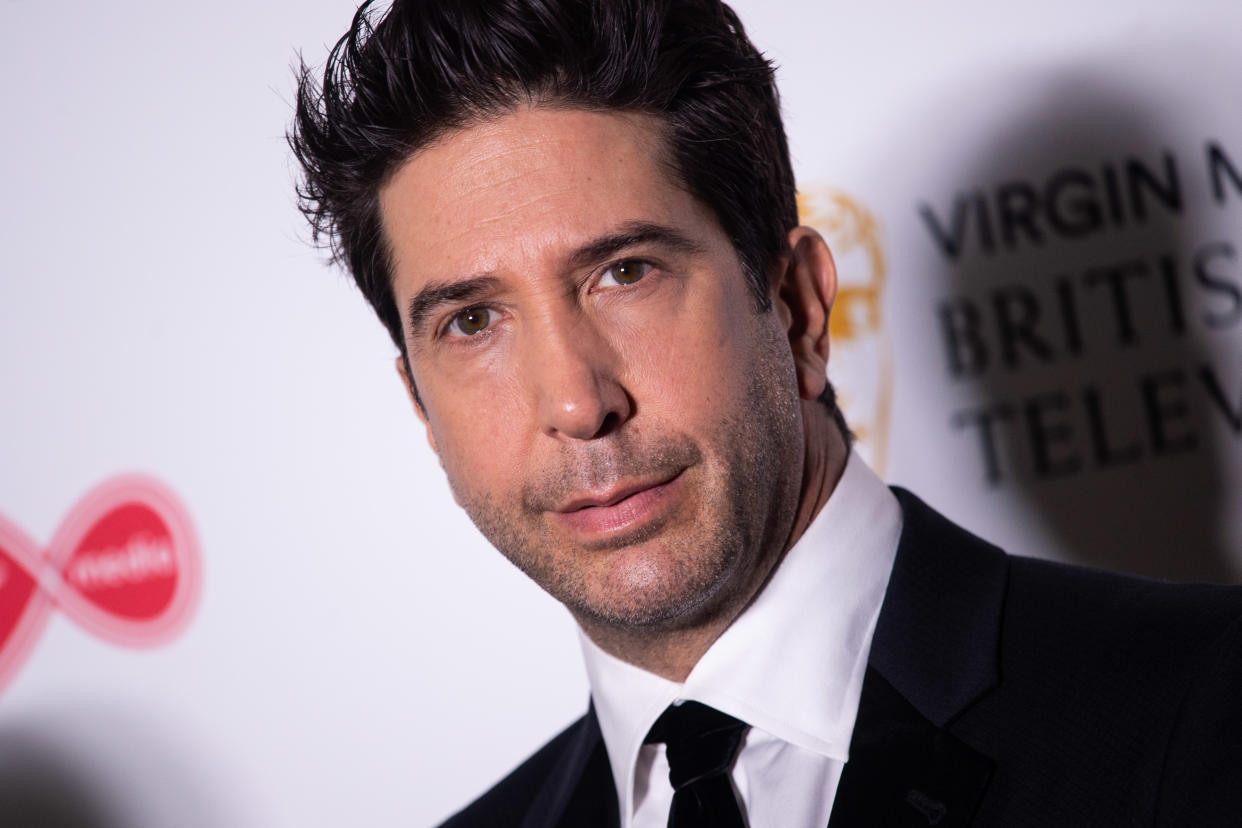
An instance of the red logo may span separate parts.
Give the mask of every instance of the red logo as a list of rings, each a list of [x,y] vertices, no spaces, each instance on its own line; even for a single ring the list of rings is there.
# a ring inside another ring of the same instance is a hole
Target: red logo
[[[148,476],[128,475],[109,479],[83,497],[64,520],[47,550],[42,550],[17,527],[0,514],[0,690],[7,684],[27,657],[54,608],[103,639],[129,647],[153,646],[173,639],[189,620],[198,594],[200,568],[197,541],[186,509],[166,486]]]

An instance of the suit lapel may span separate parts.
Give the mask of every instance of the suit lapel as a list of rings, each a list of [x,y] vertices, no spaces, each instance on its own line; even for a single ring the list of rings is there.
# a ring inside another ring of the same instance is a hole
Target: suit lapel
[[[581,721],[577,732],[547,776],[544,784],[537,794],[521,824],[522,828],[535,828],[591,826],[601,828],[615,828],[619,822],[619,807],[608,760],[593,704]]]
[[[837,790],[830,828],[874,823],[889,826],[968,826],[990,776],[992,762],[950,734],[945,725],[998,682],[1000,623],[1008,566],[1003,553],[950,523],[905,490],[895,489],[903,510],[902,536],[874,638],[847,764]]]
[[[829,828],[844,828],[861,825],[879,825],[894,828],[936,825],[940,828],[968,826],[991,772],[992,762],[922,716],[875,668],[868,668],[864,683],[862,700],[850,748],[850,756],[839,783]]]

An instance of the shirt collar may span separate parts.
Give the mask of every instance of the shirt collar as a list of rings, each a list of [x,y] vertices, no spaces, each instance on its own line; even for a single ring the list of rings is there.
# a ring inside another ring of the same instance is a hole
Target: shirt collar
[[[902,512],[894,496],[857,454],[851,454],[838,484],[822,509],[784,558],[762,592],[705,653],[683,684],[668,681],[605,653],[584,634],[580,634],[589,684],[624,814],[632,811],[635,766],[645,735],[663,710],[676,699],[692,699],[708,704],[782,740],[842,762],[846,761],[870,645],[900,536]]]

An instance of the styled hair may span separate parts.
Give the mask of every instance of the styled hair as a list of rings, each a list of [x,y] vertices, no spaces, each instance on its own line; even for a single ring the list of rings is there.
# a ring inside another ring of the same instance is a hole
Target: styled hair
[[[358,9],[350,28],[331,51],[321,78],[301,61],[295,118],[288,141],[304,172],[297,196],[318,244],[326,241],[334,261],[348,269],[402,354],[406,354],[400,312],[393,297],[391,251],[382,229],[378,192],[406,159],[444,134],[529,104],[650,114],[662,123],[666,164],[683,188],[712,212],[736,251],[757,311],[770,308],[768,277],[787,246],[786,235],[798,222],[794,181],[772,66],[749,41],[734,11],[718,0],[397,0],[385,14],[370,0]],[[823,398],[845,428],[829,386]]]

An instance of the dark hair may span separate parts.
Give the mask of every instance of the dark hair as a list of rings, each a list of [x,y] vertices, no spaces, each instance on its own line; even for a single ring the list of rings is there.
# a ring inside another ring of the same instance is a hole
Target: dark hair
[[[751,44],[733,10],[716,0],[398,0],[381,16],[372,0],[359,7],[349,31],[333,47],[319,83],[305,62],[300,63],[296,115],[288,140],[305,173],[297,195],[317,242],[327,239],[334,260],[347,267],[402,353],[406,355],[400,315],[391,286],[391,255],[381,224],[378,191],[404,160],[439,136],[527,103],[640,112],[657,116],[663,124],[668,163],[686,191],[711,210],[737,252],[758,311],[770,308],[767,279],[774,262],[787,250],[786,233],[798,223],[794,182],[772,66]],[[845,429],[829,385],[822,397]]]

